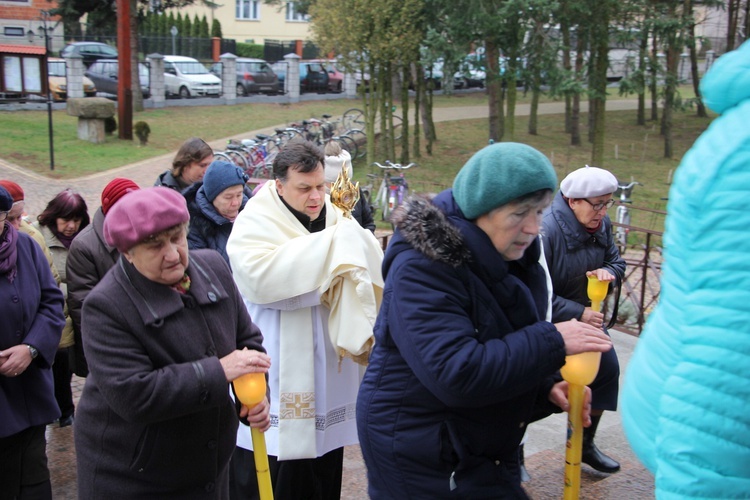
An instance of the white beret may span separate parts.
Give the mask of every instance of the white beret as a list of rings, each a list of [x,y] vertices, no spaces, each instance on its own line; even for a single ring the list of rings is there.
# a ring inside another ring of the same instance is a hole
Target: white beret
[[[583,168],[577,169],[566,176],[561,183],[560,188],[563,195],[567,198],[575,198],[577,199],[601,196],[615,192],[618,187],[618,182],[614,175],[608,171],[597,167],[591,167],[587,165]]]
[[[331,183],[335,182],[342,169],[342,166],[345,161],[348,166],[348,174],[351,179],[353,172],[350,152],[343,150],[338,156],[325,156],[325,182]]]

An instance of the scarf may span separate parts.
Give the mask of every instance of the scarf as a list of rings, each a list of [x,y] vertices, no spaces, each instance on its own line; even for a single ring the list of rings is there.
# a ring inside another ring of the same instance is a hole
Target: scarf
[[[9,223],[4,222],[4,228],[0,237],[0,275],[5,274],[12,284],[17,274],[17,229]]]
[[[383,252],[371,232],[361,228],[355,220],[344,218],[340,210],[333,207],[326,196],[326,229],[311,234],[288,209],[278,195],[273,181],[268,181],[248,203],[247,209],[240,213],[228,242],[227,249],[237,286],[247,301],[260,305],[283,301],[292,302],[295,297],[316,291],[321,295],[321,304],[329,308],[328,335],[341,361],[346,356],[365,365],[374,341],[372,331],[382,296],[383,282],[381,270]],[[280,311],[280,359],[273,361],[279,365],[279,460],[315,457],[315,382],[312,315],[310,306]]]
[[[50,229],[53,234],[63,245],[67,249],[69,249],[73,239],[77,236],[78,232],[73,235],[68,237],[61,233],[57,231],[56,227],[50,227]]]

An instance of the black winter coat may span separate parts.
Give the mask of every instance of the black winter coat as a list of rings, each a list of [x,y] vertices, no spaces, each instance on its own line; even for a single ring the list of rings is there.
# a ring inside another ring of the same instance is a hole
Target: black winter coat
[[[83,307],[83,337],[90,373],[77,409],[75,440],[78,470],[78,496],[85,499],[156,498],[165,499],[228,498],[228,463],[235,446],[238,419],[219,358],[244,347],[264,352],[260,331],[251,321],[228,267],[214,251],[191,251],[187,272],[191,279],[190,290],[183,295],[168,287],[148,280],[122,257],[115,266],[88,296]]]
[[[229,266],[229,259],[226,250],[227,242],[234,223],[218,213],[213,205],[206,197],[202,187],[203,183],[198,181],[183,191],[183,195],[186,199],[190,217],[190,227],[188,237],[188,244],[190,249],[213,249],[220,253]],[[243,210],[248,200],[248,194],[249,188],[246,188],[242,203],[239,212]]]
[[[88,368],[83,349],[81,330],[81,316],[84,299],[101,280],[107,272],[116,262],[119,256],[119,251],[106,243],[103,232],[104,215],[100,207],[95,213],[92,222],[77,235],[70,246],[66,263],[66,272],[68,287],[67,303],[74,330],[75,342],[73,349],[73,371],[79,376],[84,377],[88,375]]]
[[[372,498],[481,498],[523,495],[518,476],[517,448],[529,422],[555,411],[547,398],[559,368],[565,363],[564,339],[552,324],[542,320],[546,312],[547,296],[544,271],[539,264],[540,247],[537,239],[521,260],[509,263],[497,252],[486,233],[463,217],[449,190],[438,195],[432,203],[417,199],[409,200],[396,224],[396,232],[385,254],[383,272],[385,279],[384,297],[375,327],[375,346],[359,392],[356,415],[361,449],[368,469],[369,493]]]
[[[591,305],[587,293],[587,281],[586,272],[605,267],[615,276],[618,282],[624,277],[626,264],[620,255],[614,240],[611,221],[607,215],[598,230],[592,234],[588,232],[577,219],[559,191],[543,216],[543,242],[545,254],[553,284],[553,299],[552,322],[559,322],[574,319],[580,319],[585,307]]]

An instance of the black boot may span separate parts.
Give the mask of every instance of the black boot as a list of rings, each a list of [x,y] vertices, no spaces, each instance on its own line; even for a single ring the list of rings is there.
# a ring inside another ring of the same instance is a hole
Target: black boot
[[[620,470],[620,464],[616,461],[601,452],[594,443],[594,439],[601,415],[597,416],[592,415],[591,418],[592,423],[590,427],[584,429],[583,435],[582,458],[582,462],[587,464],[597,471],[607,473],[613,473]]]
[[[531,478],[525,466],[524,455],[524,446],[522,443],[518,448],[518,455],[520,467],[519,469],[520,473],[521,482],[530,482]]]

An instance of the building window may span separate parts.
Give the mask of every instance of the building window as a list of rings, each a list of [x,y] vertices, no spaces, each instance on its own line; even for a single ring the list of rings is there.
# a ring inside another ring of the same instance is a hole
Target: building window
[[[4,35],[8,37],[22,37],[26,36],[26,34],[23,27],[10,27],[6,26],[5,28],[4,26]]]
[[[286,21],[302,21],[306,22],[309,21],[309,16],[307,15],[300,14],[295,11],[295,2],[287,2],[286,7]]]
[[[260,16],[259,17],[260,1],[258,0],[237,0],[236,7],[236,18],[239,19],[258,20]]]

